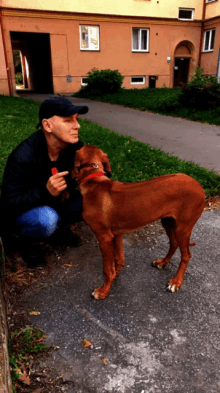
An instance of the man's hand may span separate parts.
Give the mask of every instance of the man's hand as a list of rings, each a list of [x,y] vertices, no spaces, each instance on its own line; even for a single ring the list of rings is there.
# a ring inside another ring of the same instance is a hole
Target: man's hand
[[[61,192],[67,188],[67,185],[64,177],[70,172],[67,171],[63,172],[57,173],[49,178],[47,183],[46,186],[50,194],[55,197],[59,195],[60,195]]]

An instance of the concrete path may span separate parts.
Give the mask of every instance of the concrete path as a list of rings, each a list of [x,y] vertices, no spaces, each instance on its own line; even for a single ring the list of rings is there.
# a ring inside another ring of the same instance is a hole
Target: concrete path
[[[220,127],[190,121],[182,119],[159,115],[114,105],[83,99],[68,97],[74,104],[88,105],[90,111],[83,118],[94,121],[102,126],[106,127],[119,133],[129,135],[142,142],[147,143],[181,159],[194,162],[207,169],[211,169],[219,173],[220,171]],[[34,99],[41,102],[49,96],[30,93],[20,93],[21,97]]]

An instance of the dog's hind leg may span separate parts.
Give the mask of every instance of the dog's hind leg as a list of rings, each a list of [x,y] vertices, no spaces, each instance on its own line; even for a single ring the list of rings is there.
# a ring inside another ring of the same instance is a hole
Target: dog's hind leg
[[[165,258],[156,260],[153,262],[153,266],[154,266],[160,269],[167,265],[174,254],[178,247],[178,244],[176,238],[176,221],[171,217],[166,217],[161,219],[161,222],[169,238],[170,243],[170,247],[168,252]]]
[[[168,286],[168,290],[172,292],[178,291],[182,284],[185,271],[186,271],[191,255],[189,248],[190,243],[191,229],[190,231],[186,231],[186,229],[181,230],[179,229],[176,234],[177,241],[181,252],[181,259],[179,267],[177,272],[174,276],[169,282]]]
[[[115,255],[115,263],[116,275],[118,275],[119,274],[121,269],[125,264],[124,252],[123,247],[123,235],[115,235],[114,239]]]
[[[102,230],[98,232],[98,233],[94,231],[96,234],[102,254],[103,264],[104,282],[102,286],[98,288],[96,288],[92,294],[95,299],[103,299],[108,296],[112,283],[116,276],[115,265],[114,241],[114,237],[113,233],[109,230],[106,230],[102,229]]]

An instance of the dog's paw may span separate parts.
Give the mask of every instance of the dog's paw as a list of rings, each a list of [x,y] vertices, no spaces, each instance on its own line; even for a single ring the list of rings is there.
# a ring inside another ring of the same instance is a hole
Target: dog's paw
[[[95,289],[92,293],[92,297],[96,300],[99,300],[100,299],[99,295],[100,294],[96,292],[96,291]]]
[[[172,293],[176,292],[180,289],[174,284],[175,285],[168,284],[167,288],[167,292],[168,291]]]
[[[162,269],[166,264],[163,263],[163,259],[157,259],[159,260],[155,260],[152,264],[152,266],[158,268],[158,269]]]
[[[182,284],[183,280],[178,276],[176,277],[174,277],[169,281],[168,285],[167,290],[173,293],[178,291],[180,288]]]
[[[107,292],[108,291],[104,291],[103,292],[102,287],[98,288],[97,288],[93,291],[92,295],[95,300],[105,299],[108,295],[109,291]]]

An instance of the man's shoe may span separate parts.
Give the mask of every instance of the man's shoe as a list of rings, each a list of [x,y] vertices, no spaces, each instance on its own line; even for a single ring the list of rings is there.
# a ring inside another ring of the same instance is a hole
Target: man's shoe
[[[41,248],[39,243],[34,243],[28,244],[28,240],[26,244],[22,244],[22,248],[20,251],[21,256],[22,258],[25,262],[28,268],[38,268],[42,267],[43,268],[46,264],[46,260],[43,252]]]
[[[50,243],[55,243],[61,245],[69,246],[74,247],[79,247],[82,243],[82,241],[79,235],[73,233],[70,227],[60,227],[62,228],[58,228],[55,232],[49,239]]]

